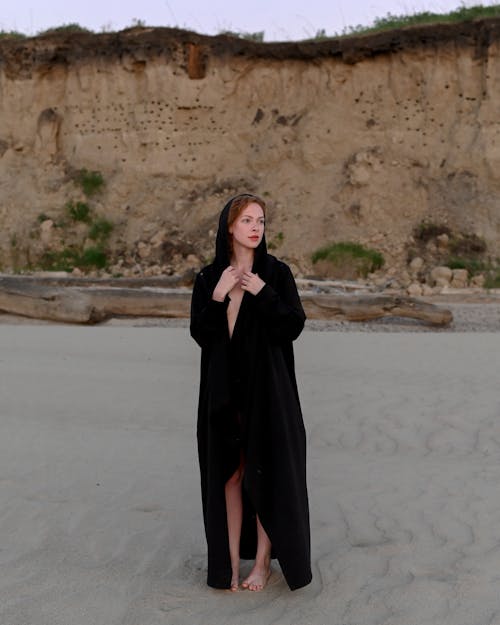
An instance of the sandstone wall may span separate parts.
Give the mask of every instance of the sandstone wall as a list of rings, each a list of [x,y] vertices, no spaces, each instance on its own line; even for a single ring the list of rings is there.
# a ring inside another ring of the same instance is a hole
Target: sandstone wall
[[[310,253],[329,241],[355,240],[382,251],[391,264],[404,265],[413,228],[426,219],[486,238],[490,255],[500,256],[500,26],[497,19],[469,24],[415,29],[377,36],[307,44],[255,44],[223,37],[213,38],[164,29],[135,29],[118,34],[57,36],[0,44],[0,265],[5,269],[33,264],[53,240],[40,234],[40,215],[61,219],[66,201],[84,198],[71,173],[81,168],[101,171],[107,186],[94,201],[95,210],[115,223],[111,244],[114,256],[129,264],[140,258],[138,243],[142,243],[142,260],[164,254],[159,263],[181,262],[193,251],[203,262],[212,255],[217,214],[225,198],[243,189],[260,193],[270,201],[269,235],[278,255],[289,260],[302,272],[310,272]],[[65,245],[76,235],[74,230],[58,234],[58,245]]]

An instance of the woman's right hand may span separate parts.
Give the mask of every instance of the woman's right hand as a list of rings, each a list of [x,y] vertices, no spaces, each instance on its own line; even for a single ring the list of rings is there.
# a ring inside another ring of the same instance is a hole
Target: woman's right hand
[[[222,302],[231,290],[238,284],[240,277],[235,268],[229,265],[222,273],[220,278],[213,292],[212,299],[217,301]]]

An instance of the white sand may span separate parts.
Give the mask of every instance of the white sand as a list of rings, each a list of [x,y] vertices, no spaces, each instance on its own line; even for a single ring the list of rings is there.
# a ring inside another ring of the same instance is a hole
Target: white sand
[[[306,625],[465,625],[500,622],[500,410],[499,373],[500,333],[416,334],[305,332],[296,345],[297,370],[309,442],[309,479],[314,583],[291,594],[277,571],[264,593],[214,591],[205,586],[205,555],[195,442],[195,419],[199,352],[183,328],[16,326],[0,326],[0,624],[5,625],[263,625],[271,623]]]

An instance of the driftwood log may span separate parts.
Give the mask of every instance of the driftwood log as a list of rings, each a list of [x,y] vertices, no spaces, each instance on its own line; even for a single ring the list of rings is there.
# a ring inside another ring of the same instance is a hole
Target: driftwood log
[[[345,296],[323,294],[319,296],[304,295],[302,299],[307,316],[312,319],[342,319],[355,322],[368,321],[385,317],[401,317],[415,319],[431,325],[440,326],[449,325],[453,319],[453,315],[449,309],[439,307],[429,303],[405,296],[373,295],[353,295]]]
[[[78,280],[72,280],[68,286],[55,286],[53,282],[20,277],[0,277],[0,311],[31,318],[69,323],[92,324],[114,317],[150,317],[189,318],[191,291],[186,288],[170,288],[163,286],[128,286],[119,278],[100,287],[96,281],[78,286]],[[308,319],[332,319],[352,321],[367,321],[384,317],[405,317],[415,319],[434,326],[446,326],[453,320],[451,311],[426,302],[403,296],[373,295],[339,295],[303,293],[302,300]]]

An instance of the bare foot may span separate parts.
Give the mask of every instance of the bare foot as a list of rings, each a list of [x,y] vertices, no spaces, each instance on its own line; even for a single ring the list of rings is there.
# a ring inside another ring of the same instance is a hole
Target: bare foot
[[[262,591],[265,587],[271,575],[271,570],[269,566],[265,567],[259,567],[256,565],[252,570],[247,578],[241,584],[242,588],[247,589],[251,591]]]
[[[230,587],[231,592],[235,592],[239,590],[239,576],[237,575],[232,577]]]

